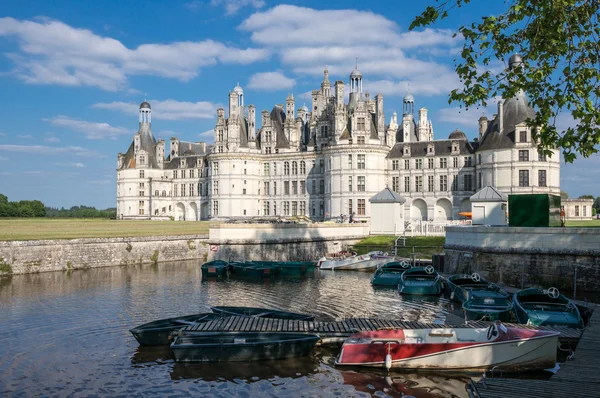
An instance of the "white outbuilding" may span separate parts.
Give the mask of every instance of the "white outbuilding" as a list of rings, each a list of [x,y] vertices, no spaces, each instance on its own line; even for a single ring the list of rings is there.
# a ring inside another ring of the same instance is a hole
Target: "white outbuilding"
[[[507,206],[508,196],[491,186],[486,186],[472,196],[470,198],[472,214],[472,225],[492,225],[496,226],[501,225],[507,225]]]
[[[397,235],[403,233],[404,229],[404,204],[406,200],[396,192],[387,187],[369,199],[371,206],[371,234],[386,235]]]

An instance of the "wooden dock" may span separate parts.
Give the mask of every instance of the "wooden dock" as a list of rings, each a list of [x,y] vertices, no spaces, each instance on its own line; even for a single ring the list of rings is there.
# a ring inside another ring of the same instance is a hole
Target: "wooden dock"
[[[334,343],[340,343],[352,333],[388,329],[415,329],[464,327],[473,328],[487,328],[492,323],[483,321],[473,322],[461,325],[437,324],[373,318],[350,318],[342,321],[330,322],[307,321],[231,316],[197,324],[180,329],[182,334],[193,334],[197,332],[265,332],[315,333],[321,335],[321,344]],[[563,327],[559,328],[545,327],[537,327],[515,324],[503,323],[507,326],[531,329],[539,329],[559,331],[561,344],[566,344],[572,347],[576,345],[581,336],[583,330]]]
[[[470,397],[477,398],[502,398],[511,397],[534,398],[546,397],[577,398],[600,397],[600,363],[598,359],[600,355],[600,325],[591,323],[584,330],[571,360],[566,361],[556,373],[548,380],[513,379],[505,378],[485,378],[476,383],[469,383],[474,385]]]

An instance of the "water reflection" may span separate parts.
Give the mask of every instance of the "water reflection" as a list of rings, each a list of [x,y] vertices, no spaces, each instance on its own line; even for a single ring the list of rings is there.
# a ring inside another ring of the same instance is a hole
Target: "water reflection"
[[[395,376],[386,384],[385,373],[340,370],[333,365],[340,348],[319,348],[309,357],[291,360],[255,363],[215,364],[176,364],[169,347],[140,347],[128,331],[132,327],[157,319],[211,311],[209,306],[222,305],[260,306],[316,315],[317,320],[339,320],[350,317],[379,317],[425,322],[446,322],[450,316],[447,300],[435,298],[408,298],[399,296],[395,289],[374,289],[370,284],[370,274],[359,272],[316,273],[302,278],[291,278],[201,280],[200,263],[194,261],[125,267],[117,267],[24,275],[0,279],[0,391],[0,395],[63,396],[72,395],[129,396],[133,395],[154,396],[246,396],[261,395],[284,396],[373,396],[382,395],[400,396],[406,388],[414,396],[451,396],[448,389],[464,382],[459,378],[433,381],[452,385],[435,390],[429,377]]]

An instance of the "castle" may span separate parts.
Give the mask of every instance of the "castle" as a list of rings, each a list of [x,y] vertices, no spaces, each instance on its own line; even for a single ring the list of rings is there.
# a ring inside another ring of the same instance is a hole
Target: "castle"
[[[185,142],[171,137],[167,154],[164,140],[156,141],[151,130],[151,105],[145,101],[139,107],[139,128],[127,152],[118,154],[117,181],[117,216],[124,219],[156,219],[197,220],[280,216],[284,217],[305,216],[315,220],[352,214],[357,221],[368,220],[370,216],[369,199],[387,186],[406,198],[404,219],[409,220],[448,220],[457,218],[460,211],[470,211],[470,195],[490,184],[506,194],[533,193],[560,194],[560,157],[557,149],[550,158],[539,152],[531,130],[524,122],[534,113],[523,91],[505,102],[498,102],[498,113],[489,119],[482,115],[479,121],[479,137],[470,142],[463,132],[456,130],[445,139],[435,140],[433,126],[425,108],[420,108],[415,116],[415,101],[412,95],[404,96],[402,119],[394,112],[386,126],[382,94],[373,97],[363,92],[362,75],[356,68],[349,76],[349,102],[345,103],[346,84],[338,79],[332,86],[326,67],[320,89],[312,91],[311,110],[304,106],[297,109],[293,95],[288,95],[285,103],[261,112],[259,129],[256,124],[256,109],[253,105],[245,106],[243,89],[238,84],[229,94],[228,113],[222,108],[218,109],[213,144]],[[520,55],[510,57],[509,68],[521,67]]]

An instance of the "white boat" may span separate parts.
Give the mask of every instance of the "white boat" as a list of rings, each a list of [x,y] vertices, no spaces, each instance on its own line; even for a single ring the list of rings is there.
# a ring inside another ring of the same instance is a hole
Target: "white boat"
[[[487,328],[452,328],[379,330],[370,332],[363,332],[351,335],[344,343],[336,365],[348,365],[407,369],[442,370],[454,370],[480,372],[489,370],[493,368],[507,372],[514,372],[547,369],[555,367],[559,332],[505,326],[498,321]]]
[[[320,268],[324,270],[355,270],[366,271],[373,270],[386,263],[394,260],[393,257],[388,256],[388,254],[380,251],[374,251],[366,254],[346,259],[324,260],[323,259],[319,260]]]

